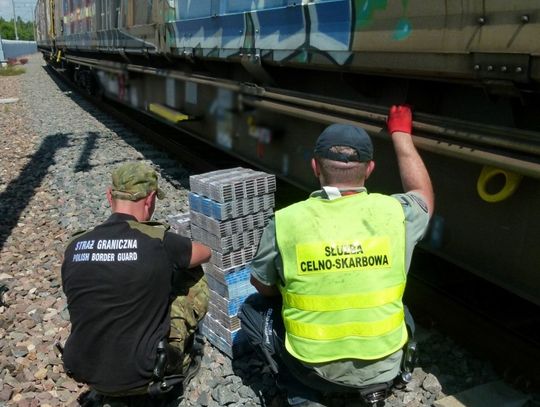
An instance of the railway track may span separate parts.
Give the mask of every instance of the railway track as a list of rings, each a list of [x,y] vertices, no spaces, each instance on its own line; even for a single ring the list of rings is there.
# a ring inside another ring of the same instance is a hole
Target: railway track
[[[220,155],[217,149],[198,139],[192,134],[185,131],[181,131],[162,122],[158,118],[139,112],[135,112],[118,103],[90,94],[79,88],[65,73],[63,69],[55,69],[48,65],[47,69],[60,87],[65,87],[67,83],[71,89],[79,92],[89,101],[102,111],[121,122],[136,132],[144,139],[173,155],[180,161],[195,172],[211,171],[227,165],[226,156]]]
[[[537,362],[540,358],[540,307],[524,300],[420,248],[414,256],[405,297],[416,318],[421,324],[434,325],[475,353],[493,362],[506,380],[525,390],[540,390],[540,368]],[[173,155],[194,173],[241,165],[257,167],[257,163],[246,161],[212,146],[196,135],[180,129],[152,115],[132,111],[123,105],[94,96],[84,96],[102,110],[124,123],[146,139]],[[277,190],[277,207],[282,207],[306,197],[306,190],[282,177]],[[59,84],[65,86],[60,79],[69,80],[60,71],[49,68],[54,73]],[[526,161],[528,167],[536,174],[536,164]],[[370,118],[375,122],[382,122],[382,117],[376,115]],[[72,88],[77,85],[69,81]]]

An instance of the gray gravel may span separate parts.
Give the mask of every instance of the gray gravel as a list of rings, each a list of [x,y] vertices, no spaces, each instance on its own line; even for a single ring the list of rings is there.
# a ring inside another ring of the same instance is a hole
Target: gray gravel
[[[86,388],[66,377],[53,345],[55,341],[65,341],[69,332],[69,323],[60,282],[59,270],[64,244],[73,232],[91,227],[107,218],[109,211],[104,192],[108,185],[111,168],[122,162],[130,160],[144,160],[157,168],[162,176],[161,185],[168,197],[159,202],[154,219],[164,221],[168,215],[187,212],[186,191],[181,185],[185,185],[189,174],[179,163],[137,138],[135,134],[102,113],[71,91],[60,88],[43,69],[43,60],[34,55],[27,66],[27,73],[20,77],[0,78],[0,98],[19,97],[21,101],[0,107],[1,141],[0,182],[0,208],[3,213],[0,222],[0,284],[7,284],[10,290],[6,296],[9,307],[0,307],[0,405],[43,406],[76,405],[76,397]],[[387,406],[428,406],[444,397],[498,379],[490,365],[474,358],[436,330],[420,328],[421,366],[414,371],[414,380],[402,391],[396,391],[387,401]],[[275,390],[270,372],[250,352],[233,361],[206,342],[202,368],[190,384],[179,406],[278,406],[283,404],[283,397]],[[344,405],[338,399],[333,404]]]

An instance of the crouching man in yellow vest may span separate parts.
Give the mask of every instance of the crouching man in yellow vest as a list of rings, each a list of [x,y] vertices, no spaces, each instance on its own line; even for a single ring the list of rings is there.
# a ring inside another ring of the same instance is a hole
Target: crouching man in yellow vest
[[[397,158],[404,193],[389,196],[368,192],[363,185],[375,168],[372,143],[369,136],[363,129],[349,125],[335,124],[326,128],[317,140],[311,166],[323,189],[312,193],[309,199],[279,210],[264,232],[252,268],[251,282],[259,292],[247,299],[240,313],[243,329],[248,335],[250,341],[266,360],[277,377],[277,384],[287,392],[289,405],[321,406],[321,392],[359,391],[382,383],[390,383],[399,374],[403,352],[408,336],[404,306],[402,300],[408,270],[414,246],[424,236],[434,205],[434,197],[428,171],[411,141],[412,115],[407,106],[392,106],[388,120],[388,128]]]

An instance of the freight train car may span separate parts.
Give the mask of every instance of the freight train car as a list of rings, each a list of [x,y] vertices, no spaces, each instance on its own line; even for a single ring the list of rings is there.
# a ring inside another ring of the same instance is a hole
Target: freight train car
[[[66,70],[91,93],[97,93],[167,121],[195,136],[307,189],[317,187],[308,169],[313,143],[324,126],[332,122],[352,123],[365,127],[374,138],[378,167],[368,186],[372,191],[395,192],[401,188],[392,147],[384,130],[388,105],[409,102],[415,109],[415,142],[429,167],[437,197],[437,208],[432,227],[423,247],[535,303],[540,304],[540,162],[540,6],[536,0],[429,0],[258,0],[39,0],[36,9],[38,46],[49,62]]]

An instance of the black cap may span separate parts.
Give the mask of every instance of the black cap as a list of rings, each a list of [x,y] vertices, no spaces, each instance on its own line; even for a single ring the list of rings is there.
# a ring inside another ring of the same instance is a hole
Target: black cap
[[[373,160],[373,146],[369,135],[364,129],[350,125],[342,124],[332,124],[325,129],[320,135],[317,140],[314,152],[316,157],[326,158],[334,161],[349,162],[353,161],[362,162]],[[331,151],[329,150],[335,146],[344,146],[349,147],[355,150],[357,154],[348,155]]]

